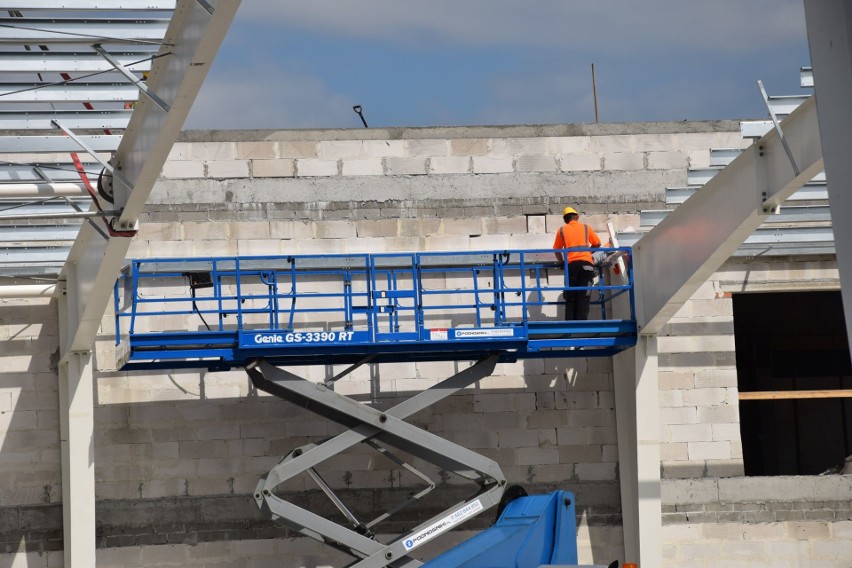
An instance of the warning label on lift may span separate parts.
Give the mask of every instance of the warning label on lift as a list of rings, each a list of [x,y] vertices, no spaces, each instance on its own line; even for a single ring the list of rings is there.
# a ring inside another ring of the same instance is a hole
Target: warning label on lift
[[[453,337],[457,339],[473,339],[499,337],[514,337],[514,328],[478,328],[476,329],[457,329],[453,330]]]
[[[366,341],[369,333],[362,331],[332,331],[310,332],[259,331],[255,332],[240,332],[240,346],[262,347],[300,346],[331,344],[346,344]]]
[[[523,338],[523,330],[519,328],[503,328],[468,328],[458,329],[434,328],[428,330],[428,338],[432,341],[463,340],[471,340],[495,338]]]
[[[474,516],[484,508],[479,499],[477,499],[429,526],[418,531],[404,539],[403,544],[406,551],[409,551],[416,547],[421,545],[470,517]]]

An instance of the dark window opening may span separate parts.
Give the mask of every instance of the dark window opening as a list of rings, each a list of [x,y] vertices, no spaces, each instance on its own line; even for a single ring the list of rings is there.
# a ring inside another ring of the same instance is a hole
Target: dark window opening
[[[847,391],[852,390],[852,372],[840,291],[819,292],[747,293],[733,295],[733,306],[737,370],[740,395],[740,424],[745,476],[810,475],[841,470],[847,456],[852,455],[852,399]]]

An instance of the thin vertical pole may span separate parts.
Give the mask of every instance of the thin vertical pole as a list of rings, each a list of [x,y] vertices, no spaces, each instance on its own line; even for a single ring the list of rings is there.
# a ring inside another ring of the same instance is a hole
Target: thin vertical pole
[[[595,65],[593,62],[591,65],[592,76],[593,90],[594,106],[595,114],[595,123],[599,122],[598,106],[597,95],[596,82],[595,69]]]

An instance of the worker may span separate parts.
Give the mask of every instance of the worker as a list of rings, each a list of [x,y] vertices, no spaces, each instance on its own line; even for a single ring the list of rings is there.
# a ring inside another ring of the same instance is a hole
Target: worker
[[[553,246],[556,258],[561,266],[565,267],[562,249],[584,246],[584,250],[567,251],[568,284],[570,288],[582,288],[565,290],[563,294],[566,309],[565,314],[565,320],[584,320],[588,319],[591,291],[590,287],[594,279],[595,271],[592,254],[589,248],[597,248],[601,246],[600,238],[591,227],[578,221],[580,215],[573,207],[564,207],[563,212],[564,223],[557,232]]]

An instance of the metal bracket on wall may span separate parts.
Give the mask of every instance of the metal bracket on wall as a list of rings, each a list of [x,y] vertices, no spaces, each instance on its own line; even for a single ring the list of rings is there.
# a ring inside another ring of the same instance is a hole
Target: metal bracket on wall
[[[492,354],[466,369],[384,411],[380,411],[274,366],[263,360],[254,362],[245,369],[256,387],[349,428],[342,433],[317,444],[309,444],[293,450],[258,483],[254,498],[261,510],[282,525],[352,555],[356,559],[349,568],[414,568],[423,564],[407,554],[426,542],[499,503],[506,486],[506,479],[496,462],[409,423],[405,419],[492,374],[500,354]],[[427,487],[371,521],[362,523],[345,505],[316,471],[314,467],[360,443],[367,444],[425,482]],[[436,485],[431,479],[386,450],[385,446],[389,446],[450,473],[455,474],[479,485],[476,493],[385,544],[374,539],[375,525],[429,493]],[[341,525],[275,495],[276,487],[302,473],[310,475],[346,519],[352,528]]]

